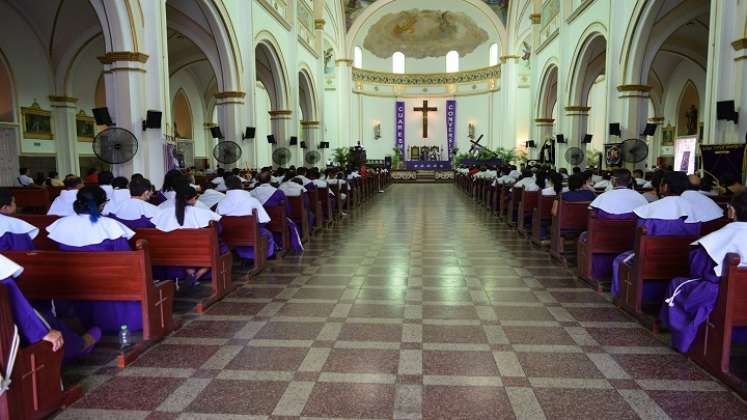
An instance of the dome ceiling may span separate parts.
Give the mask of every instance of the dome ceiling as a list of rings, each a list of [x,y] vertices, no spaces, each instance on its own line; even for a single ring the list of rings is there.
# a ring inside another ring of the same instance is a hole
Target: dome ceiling
[[[353,21],[369,6],[373,4],[376,0],[345,0],[344,4],[346,19],[346,25],[348,29],[352,26]],[[493,10],[505,26],[508,12],[509,0],[481,0],[484,2]],[[454,0],[447,0],[447,2],[454,2]],[[432,5],[434,1],[427,2]]]
[[[464,13],[452,11],[411,9],[383,15],[377,22],[372,25],[365,38],[363,45],[365,49],[380,58],[391,57],[393,53],[399,51],[412,58],[424,58],[445,56],[449,51],[456,50],[462,56],[469,54],[489,39],[488,33],[477,24],[471,17]]]

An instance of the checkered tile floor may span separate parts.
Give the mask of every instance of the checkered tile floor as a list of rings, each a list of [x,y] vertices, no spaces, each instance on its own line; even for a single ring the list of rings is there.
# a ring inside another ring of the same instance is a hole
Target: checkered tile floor
[[[747,409],[740,399],[614,307],[606,295],[597,294],[497,222],[450,185],[395,185],[345,222],[313,239],[304,255],[273,262],[265,272],[201,316],[187,315],[184,326],[125,370],[94,361],[68,369],[65,377],[81,381],[86,396],[57,418],[228,419],[356,418],[377,419],[728,419],[747,418]]]

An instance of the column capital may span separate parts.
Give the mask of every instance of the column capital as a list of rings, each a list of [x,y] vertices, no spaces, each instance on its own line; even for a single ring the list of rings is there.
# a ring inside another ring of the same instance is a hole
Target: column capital
[[[339,59],[335,60],[336,65],[352,66],[353,62],[353,60],[352,59],[342,58],[344,59]]]
[[[567,106],[563,109],[568,112],[588,112],[591,108],[592,107],[576,105],[571,105],[573,106]]]
[[[530,19],[533,25],[534,24],[540,24],[541,22],[541,15],[540,13],[530,14]]]
[[[522,57],[515,55],[505,55],[499,57],[501,63],[505,63],[509,60],[517,60]]]
[[[271,117],[271,120],[273,120],[290,119],[292,114],[292,110],[272,110],[268,112]]]
[[[638,84],[623,84],[617,86],[618,92],[649,92],[653,89],[651,86]]]
[[[315,29],[319,30],[323,30],[326,23],[327,22],[323,19],[315,19],[314,21]]]
[[[149,56],[143,53],[138,52],[124,51],[120,51],[116,52],[109,52],[102,56],[96,57],[102,64],[111,64],[117,61],[124,61],[146,63],[149,57]]]
[[[50,102],[60,103],[73,104],[77,103],[78,102],[78,98],[66,96],[60,96],[50,95],[49,98]]]
[[[534,120],[538,125],[543,124],[553,124],[555,120],[552,118],[537,118]]]
[[[217,99],[239,98],[244,98],[246,95],[246,93],[242,91],[224,91],[222,92],[216,92],[213,96]]]
[[[665,119],[664,117],[654,116],[656,117],[652,117],[648,118],[648,122],[659,125],[663,123]]]
[[[732,47],[737,51],[747,49],[747,37],[745,38],[737,39],[731,43]]]
[[[311,128],[317,128],[320,126],[320,122],[318,121],[313,121],[309,120],[307,121],[300,121],[301,126]]]

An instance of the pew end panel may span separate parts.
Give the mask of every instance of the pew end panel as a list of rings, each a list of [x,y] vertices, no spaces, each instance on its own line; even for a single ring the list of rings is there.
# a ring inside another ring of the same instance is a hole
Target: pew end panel
[[[533,210],[531,232],[531,241],[535,246],[540,247],[546,246],[549,244],[549,240],[543,238],[542,231],[544,225],[548,230],[551,228],[550,224],[552,220],[551,210],[556,197],[554,196],[541,196],[538,198],[537,207]]]
[[[249,280],[250,275],[255,275],[260,272],[266,267],[268,247],[268,240],[259,234],[259,225],[255,209],[250,216],[223,216],[220,221],[223,227],[222,238],[230,250],[234,250],[238,247],[253,247],[255,258],[253,268],[246,276],[245,280]]]
[[[587,213],[590,202],[570,202],[563,200],[562,195],[558,201],[557,212],[552,218],[551,231],[550,254],[551,256],[566,266],[569,264],[568,257],[577,250],[577,246],[575,245],[569,249],[567,242],[575,242],[581,233],[587,229]]]
[[[16,356],[14,368],[10,378],[11,382],[9,390],[0,396],[0,418],[10,420],[43,419],[53,414],[61,408],[70,405],[80,398],[82,394],[78,385],[62,390],[60,375],[63,357],[63,348],[53,353],[52,344],[42,341],[31,345],[20,348]],[[10,310],[10,302],[6,287],[0,283],[0,371],[6,372],[15,325]]]
[[[517,213],[517,231],[526,238],[530,237],[532,219],[534,210],[537,206],[540,193],[539,191],[530,191],[522,190],[521,198]],[[529,226],[527,226],[527,218],[529,218]]]
[[[310,238],[309,214],[309,210],[305,207],[303,195],[298,197],[289,197],[287,198],[289,202],[291,210],[290,218],[293,220],[300,229],[300,236],[303,243],[307,243]]]
[[[593,274],[592,263],[595,254],[619,254],[633,248],[635,236],[635,220],[611,220],[596,218],[594,210],[589,210],[585,241],[579,240],[577,244],[577,275],[599,292],[603,291],[604,287],[610,282],[611,278],[595,278]]]
[[[728,254],[725,259],[724,275],[720,283],[719,292],[716,304],[711,314],[700,327],[689,352],[688,357],[731,387],[743,398],[747,398],[747,384],[730,371],[730,361],[732,345],[732,331],[734,327],[747,327],[747,268],[739,268],[740,258],[738,254]]]
[[[266,224],[266,228],[271,232],[280,234],[281,240],[279,244],[280,250],[276,250],[276,255],[279,260],[290,251],[290,234],[287,217],[285,202],[280,205],[272,208],[265,208],[272,221]]]

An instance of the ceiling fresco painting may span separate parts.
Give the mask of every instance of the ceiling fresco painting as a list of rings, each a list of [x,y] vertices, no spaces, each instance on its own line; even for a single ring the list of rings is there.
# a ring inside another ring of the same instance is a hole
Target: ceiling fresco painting
[[[472,52],[480,45],[489,39],[488,33],[484,30],[470,17],[464,13],[448,11],[411,9],[399,12],[387,14],[382,17],[371,27],[363,43],[364,48],[380,58],[391,57],[393,53],[398,51],[404,53],[408,57],[420,59],[431,57],[441,57],[453,50],[458,51],[460,56],[464,56]]]
[[[369,6],[373,4],[376,0],[345,0],[345,7],[346,23],[348,30],[357,17]],[[494,11],[504,25],[506,24],[508,10],[509,0],[481,0],[484,2]],[[448,2],[458,1],[456,0],[448,0]]]

